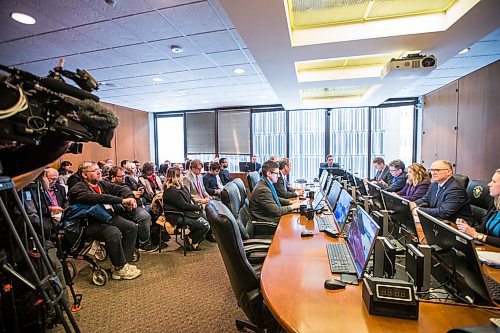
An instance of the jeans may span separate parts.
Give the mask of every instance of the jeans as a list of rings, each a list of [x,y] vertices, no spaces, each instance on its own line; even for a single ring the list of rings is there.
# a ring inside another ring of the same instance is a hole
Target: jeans
[[[185,217],[185,225],[189,226],[190,231],[189,236],[194,244],[197,244],[201,242],[208,231],[210,227],[206,219],[197,219],[193,218]],[[180,217],[177,221],[177,226],[183,226],[183,221]]]
[[[104,223],[90,222],[84,231],[84,236],[98,241],[105,242],[105,248],[112,264],[115,267],[120,267],[131,261],[134,252],[137,235],[138,227],[135,223],[124,218],[116,214],[109,223]]]
[[[143,208],[138,206],[136,209],[132,219],[134,222],[138,224],[138,234],[139,246],[142,247],[147,246],[151,244],[150,235],[150,231],[152,223],[151,219],[151,215]]]

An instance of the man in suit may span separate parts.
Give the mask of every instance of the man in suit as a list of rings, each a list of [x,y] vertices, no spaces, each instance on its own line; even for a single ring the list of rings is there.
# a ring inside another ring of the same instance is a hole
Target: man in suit
[[[214,196],[220,196],[221,191],[223,186],[221,179],[219,176],[220,170],[220,164],[217,162],[211,162],[209,172],[203,176],[203,183],[205,188],[209,195]]]
[[[195,202],[202,204],[206,204],[212,198],[206,190],[204,186],[203,180],[201,174],[202,169],[203,171],[203,164],[200,160],[196,159],[191,161],[189,168],[189,171],[183,179],[183,183],[188,189]]]
[[[219,162],[220,166],[219,176],[223,185],[225,185],[233,180],[230,175],[230,173],[228,169],[228,162],[226,158],[220,158]]]
[[[257,157],[255,155],[251,157],[251,159],[252,167],[250,171],[255,171],[260,172],[261,168],[261,163],[260,165],[257,161]]]
[[[405,165],[401,160],[397,159],[390,162],[389,164],[389,168],[392,178],[390,183],[387,183],[382,180],[379,181],[378,184],[381,188],[388,192],[397,192],[403,189],[405,185],[407,180],[407,176],[405,171]]]
[[[340,168],[340,166],[339,164],[334,162],[334,157],[332,154],[328,154],[326,157],[326,162],[324,162],[320,163],[319,172],[318,178],[322,177],[321,176],[322,171],[325,169]]]
[[[304,189],[298,189],[294,188],[287,183],[286,176],[290,174],[291,168],[291,161],[287,158],[282,158],[279,162],[279,167],[280,173],[279,171],[278,179],[275,185],[275,187],[278,197],[287,199],[290,198],[294,198],[300,195],[304,195]]]
[[[461,218],[468,220],[472,218],[472,214],[466,190],[461,186],[453,176],[453,172],[451,162],[444,160],[437,160],[431,164],[430,170],[433,182],[430,186],[426,194],[421,198],[409,204],[412,210],[417,207],[422,211],[432,216],[454,222],[457,218]]]
[[[374,184],[378,185],[379,182],[383,182],[386,184],[391,184],[392,176],[390,172],[390,168],[387,164],[386,166],[384,159],[381,157],[378,157],[374,158],[373,163],[374,167],[377,171],[375,175],[370,181]]]
[[[262,172],[263,176],[253,191],[250,198],[249,209],[253,220],[263,221],[278,222],[281,216],[290,212],[295,209],[298,209],[300,205],[299,201],[292,203],[288,199],[279,198],[276,192],[274,184],[277,182],[279,173],[278,163],[269,160],[264,163],[262,167]]]

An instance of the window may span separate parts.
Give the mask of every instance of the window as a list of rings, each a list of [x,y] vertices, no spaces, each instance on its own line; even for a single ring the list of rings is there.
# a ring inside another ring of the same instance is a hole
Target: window
[[[187,153],[188,155],[195,154],[208,154],[215,155],[215,111],[209,111],[207,112],[192,112],[186,113],[186,131]]]
[[[184,120],[183,115],[176,115],[160,116],[156,118],[157,132],[157,153],[159,164],[166,160],[170,160],[172,162],[184,162]]]
[[[401,159],[407,166],[412,163],[413,153],[414,125],[414,105],[406,105],[404,106],[377,108],[372,108],[372,141],[371,150],[372,158],[377,157],[382,157],[388,165],[394,159]],[[376,172],[372,169],[372,175]]]
[[[280,157],[286,157],[286,111],[263,111],[265,112],[252,113],[253,153],[261,163],[269,159],[272,155]]]
[[[290,140],[290,159],[292,164],[292,168],[290,176],[290,180],[295,180],[300,178],[309,179],[318,177],[319,164],[324,161],[325,155],[325,110],[298,110],[289,112],[290,122],[289,134]]]
[[[243,110],[220,110],[218,113],[218,134],[219,152],[223,155],[231,154],[235,155],[244,154],[250,154],[250,109],[245,109]]]

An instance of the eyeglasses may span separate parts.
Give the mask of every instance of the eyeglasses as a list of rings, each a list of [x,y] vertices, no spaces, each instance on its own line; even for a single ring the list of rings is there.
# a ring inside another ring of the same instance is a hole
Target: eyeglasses
[[[274,174],[278,175],[279,173],[280,172],[272,171],[270,172],[273,174]]]
[[[101,172],[101,169],[100,168],[97,168],[97,169],[84,171],[87,173],[96,172]]]
[[[113,177],[118,178],[122,178],[126,175],[116,175]]]
[[[428,169],[429,172],[433,173],[437,173],[441,171],[450,170],[448,169]]]
[[[390,172],[395,172],[399,169],[390,169]]]

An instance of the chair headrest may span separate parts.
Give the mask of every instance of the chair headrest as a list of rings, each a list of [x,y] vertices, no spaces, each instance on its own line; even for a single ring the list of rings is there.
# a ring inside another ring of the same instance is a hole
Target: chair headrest
[[[482,181],[473,180],[469,182],[467,189],[467,193],[470,201],[470,204],[487,210],[490,208],[493,202],[493,198],[490,196],[489,191],[488,182]]]
[[[458,174],[454,174],[453,176],[461,186],[465,189],[467,188],[469,181],[469,177],[464,175]]]
[[[230,209],[233,215],[237,217],[242,204],[241,194],[239,189],[234,182],[228,182],[223,188],[221,192],[221,199],[224,204]]]

